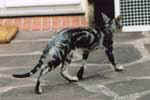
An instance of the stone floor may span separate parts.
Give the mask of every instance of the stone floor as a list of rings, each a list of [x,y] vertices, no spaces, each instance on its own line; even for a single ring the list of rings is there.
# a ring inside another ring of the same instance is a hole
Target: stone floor
[[[120,73],[114,72],[112,68],[105,55],[103,50],[98,50],[91,54],[88,62],[88,66],[84,75],[84,80],[74,83],[69,83],[60,76],[59,71],[59,67],[54,71],[49,74],[43,78],[43,85],[44,92],[41,96],[34,93],[34,86],[36,81],[37,74],[30,78],[22,79],[17,79],[12,77],[12,73],[22,73],[28,71],[33,68],[40,56],[43,49],[47,43],[48,39],[51,37],[52,33],[50,32],[19,32],[15,40],[12,41],[11,44],[1,44],[0,47],[0,100],[149,100],[150,96],[150,33],[138,33],[140,32],[134,33],[115,33],[114,36],[115,43],[114,44],[114,52],[117,63],[121,64],[121,65],[125,66],[125,71]],[[72,75],[75,75],[79,67],[80,60],[80,56],[78,56],[77,60],[71,64],[70,71]]]

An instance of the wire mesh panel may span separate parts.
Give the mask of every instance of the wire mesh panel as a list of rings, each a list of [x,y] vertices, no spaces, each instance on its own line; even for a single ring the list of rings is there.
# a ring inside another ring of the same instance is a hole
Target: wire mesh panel
[[[119,4],[120,8],[119,7],[120,15],[121,15],[123,19],[122,18],[122,23],[124,27],[124,30],[129,31],[146,31],[150,30],[150,0],[119,0]]]

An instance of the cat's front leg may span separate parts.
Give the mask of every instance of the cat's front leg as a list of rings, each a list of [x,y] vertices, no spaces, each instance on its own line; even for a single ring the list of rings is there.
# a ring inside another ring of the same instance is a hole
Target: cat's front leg
[[[118,71],[123,71],[124,69],[125,68],[121,65],[116,64],[113,52],[112,53],[113,49],[114,48],[106,48],[105,52],[109,60],[113,66],[115,71],[120,72]]]
[[[120,72],[118,71],[123,71],[124,69],[124,67],[120,65],[117,65],[115,59],[113,52],[113,33],[107,29],[102,32],[104,32],[104,36],[103,39],[104,37],[103,44],[104,48],[105,46],[105,52],[109,61],[110,61],[114,68],[114,70]]]
[[[69,81],[70,82],[75,82],[79,80],[78,77],[74,76],[71,76],[68,71],[69,64],[72,62],[73,54],[73,52],[70,52],[66,57],[66,59],[62,62],[61,71],[60,73],[62,77]]]
[[[77,82],[79,80],[78,77],[74,76],[71,76],[68,71],[68,67],[70,67],[67,65],[70,65],[66,62],[64,62],[61,67],[61,72],[60,73],[62,77],[70,82]]]

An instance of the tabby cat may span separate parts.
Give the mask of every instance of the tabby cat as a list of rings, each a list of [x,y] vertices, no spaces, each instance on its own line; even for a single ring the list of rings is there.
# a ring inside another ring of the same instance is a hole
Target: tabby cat
[[[74,82],[83,79],[83,74],[86,67],[87,60],[90,53],[101,46],[103,46],[105,49],[106,54],[109,60],[114,67],[115,71],[121,71],[124,69],[123,66],[117,66],[115,62],[114,56],[112,52],[113,52],[113,45],[112,47],[113,41],[113,36],[112,32],[114,32],[114,30],[121,29],[120,19],[118,18],[111,20],[105,15],[103,14],[104,21],[105,23],[105,27],[106,31],[110,31],[110,34],[105,34],[101,31],[89,27],[85,28],[66,28],[58,32],[58,34],[53,37],[48,41],[48,45],[47,46],[43,51],[43,53],[40,58],[38,62],[34,68],[31,71],[24,74],[13,74],[14,77],[19,78],[24,78],[29,77],[36,73],[38,71],[40,71],[35,88],[35,92],[38,94],[40,94],[42,93],[42,89],[40,85],[41,78],[42,76],[56,68],[57,66],[61,65],[61,72],[60,72],[63,77],[70,82]],[[82,58],[83,62],[77,74],[77,76],[72,76],[68,74],[68,66],[71,62],[73,57],[73,51],[75,50],[78,49],[82,50],[83,53]]]

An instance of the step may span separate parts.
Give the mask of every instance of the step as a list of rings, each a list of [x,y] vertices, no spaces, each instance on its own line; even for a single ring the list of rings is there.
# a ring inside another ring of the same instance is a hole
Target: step
[[[16,38],[11,42],[21,42],[34,41],[47,40],[53,35],[56,33],[54,32],[40,32],[26,31],[21,31],[17,34]]]
[[[29,42],[22,42],[16,43],[6,44],[0,45],[0,49],[1,47],[0,52],[0,56],[11,55],[23,54],[28,55],[28,53],[31,54],[31,53],[40,52],[46,47],[47,43],[47,41],[37,41],[35,42],[31,41]]]

